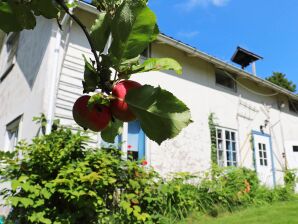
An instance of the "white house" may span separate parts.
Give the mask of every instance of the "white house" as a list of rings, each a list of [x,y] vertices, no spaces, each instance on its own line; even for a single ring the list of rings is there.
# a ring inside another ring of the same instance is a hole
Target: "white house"
[[[135,75],[132,78],[144,84],[159,85],[173,93],[187,104],[191,110],[193,123],[186,128],[174,139],[166,141],[159,146],[145,137],[137,122],[124,125],[124,132],[121,137],[122,149],[126,154],[129,150],[136,158],[145,157],[149,164],[163,175],[173,172],[187,171],[192,172],[199,172],[209,169],[211,162],[211,142],[208,118],[212,112],[216,118],[217,135],[216,140],[218,164],[224,166],[242,166],[257,170],[259,176],[262,182],[270,186],[283,183],[283,172],[286,167],[290,169],[298,168],[298,96],[284,89],[232,65],[200,51],[170,37],[161,34],[148,51],[149,56],[156,57],[171,57],[180,62],[183,68],[183,76],[178,76],[170,72],[153,72]],[[0,149],[11,150],[19,139],[30,139],[38,134],[39,126],[32,121],[32,117],[44,113],[49,119],[49,124],[56,118],[60,119],[62,124],[73,127],[78,128],[72,118],[72,106],[74,102],[82,93],[82,80],[84,63],[82,53],[91,57],[90,48],[85,36],[77,24],[66,19],[61,31],[55,21],[39,18],[36,28],[32,31],[24,31],[6,36],[2,36],[2,47],[0,61]],[[94,7],[81,2],[74,13],[89,27],[97,12]],[[100,145],[101,141],[99,135],[94,132],[91,144]],[[46,131],[50,131],[50,124]]]

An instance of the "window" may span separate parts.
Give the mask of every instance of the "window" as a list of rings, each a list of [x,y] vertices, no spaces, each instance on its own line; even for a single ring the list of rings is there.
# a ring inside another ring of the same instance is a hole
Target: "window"
[[[141,58],[144,59],[150,58],[151,56],[151,45],[149,45],[141,54]]]
[[[266,144],[260,143],[258,145],[259,153],[260,165],[262,166],[266,166],[268,165],[268,161],[266,149]]]
[[[134,160],[140,160],[145,158],[145,135],[142,129],[141,128],[140,123],[137,119],[137,121],[129,122],[128,125],[127,148],[128,146],[127,152],[128,156]]]
[[[17,50],[19,39],[19,33],[11,33],[7,36],[5,45],[3,47],[1,57],[2,64],[1,67],[1,76],[0,81],[2,81],[7,75],[12,68],[13,68],[15,61]]]
[[[298,101],[289,100],[289,110],[293,112],[298,113]]]
[[[216,128],[216,135],[217,155],[218,165],[222,167],[227,166],[237,166],[237,159],[236,138],[236,133],[237,132],[222,128]]]
[[[18,142],[19,138],[19,127],[21,119],[21,117],[18,117],[18,118],[8,124],[6,127],[7,138],[6,145],[7,150],[13,150],[16,146]]]
[[[234,91],[236,91],[236,83],[234,79],[233,75],[229,75],[225,73],[225,71],[218,69],[217,68],[215,72],[216,84],[217,84],[228,88]]]
[[[298,146],[293,146],[293,152],[298,152]]]
[[[122,144],[122,142],[127,142],[127,155],[129,159],[136,160],[141,160],[145,158],[145,135],[142,129],[141,130],[140,122],[137,120],[132,122],[128,122],[127,133],[127,139],[120,135],[116,136],[114,143],[109,143],[102,141],[101,143],[101,147],[108,148],[118,148],[120,151]]]

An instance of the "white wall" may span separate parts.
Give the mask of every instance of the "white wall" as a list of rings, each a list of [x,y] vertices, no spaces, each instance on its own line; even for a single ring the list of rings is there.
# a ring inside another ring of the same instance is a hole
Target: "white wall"
[[[52,25],[52,21],[40,18],[39,18],[35,29],[31,31],[26,30],[21,32],[17,54],[16,63],[12,70],[0,84],[0,99],[1,103],[0,112],[0,149],[4,149],[5,145],[6,125],[22,114],[22,126],[20,132],[20,137],[23,139],[30,139],[37,134],[39,126],[35,124],[32,121],[33,116],[39,116],[41,112],[45,112],[44,97],[47,85],[48,75],[49,70],[51,69],[49,61],[51,50],[50,44],[53,40]]]
[[[152,72],[139,75],[134,75],[133,78],[144,84],[147,83],[155,86],[159,85],[164,88],[172,92],[186,103],[190,107],[194,122],[181,133],[177,138],[165,142],[159,147],[150,141],[151,164],[163,174],[170,172],[184,171],[197,172],[207,169],[210,164],[210,140],[208,122],[208,117],[210,113],[215,113],[217,125],[236,130],[239,136],[238,147],[239,152],[238,161],[239,165],[254,169],[253,160],[253,152],[251,142],[251,130],[260,131],[260,125],[263,125],[265,120],[269,119],[269,125],[264,129],[266,133],[272,135],[272,140],[274,155],[274,160],[276,171],[277,183],[282,184],[283,180],[282,172],[285,160],[282,156],[284,149],[283,142],[289,140],[298,140],[297,128],[298,126],[298,116],[290,113],[287,106],[280,111],[278,108],[278,102],[283,101],[287,104],[287,99],[279,95],[273,96],[266,95],[272,95],[272,91],[265,88],[259,85],[243,79],[238,79],[237,93],[215,84],[215,73],[214,66],[199,59],[186,56],[186,54],[167,45],[155,44],[153,47],[153,57],[174,57],[182,64],[184,72],[182,76],[178,76],[172,73],[168,73]],[[281,128],[283,128],[284,136],[284,141],[281,132]],[[298,163],[294,166],[298,167]]]

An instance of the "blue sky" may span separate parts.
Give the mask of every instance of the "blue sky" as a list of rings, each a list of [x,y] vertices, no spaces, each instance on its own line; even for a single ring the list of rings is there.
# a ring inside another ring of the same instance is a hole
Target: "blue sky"
[[[265,58],[257,63],[257,72],[260,77],[266,77],[272,74],[273,70],[285,73],[289,79],[298,84],[298,0],[287,0],[283,1],[279,0],[150,0],[150,6],[157,15],[160,29],[164,33],[189,44],[205,52],[225,61],[229,61],[237,46],[243,47]]]

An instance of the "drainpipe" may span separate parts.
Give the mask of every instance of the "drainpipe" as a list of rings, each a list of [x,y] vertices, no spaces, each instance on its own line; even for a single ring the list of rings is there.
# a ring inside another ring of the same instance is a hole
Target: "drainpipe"
[[[273,151],[272,136],[271,138],[272,134],[272,130],[270,126],[270,133],[269,142],[270,146],[271,162],[272,168],[273,184],[274,189],[276,186],[276,170],[274,162],[274,155]]]
[[[53,77],[50,84],[49,105],[48,112],[46,116],[47,120],[46,130],[46,134],[52,133],[51,132],[52,126],[54,118],[54,114],[56,98],[57,86],[58,81],[60,74],[60,48],[62,40],[62,35],[63,31],[60,30],[59,26],[57,26],[56,40],[55,45],[53,56],[53,68],[51,76]],[[70,18],[68,14],[64,14],[66,15],[62,18],[61,27],[64,27],[67,22],[68,22]],[[69,0],[68,3],[71,3],[70,4],[74,2],[74,0]],[[72,9],[70,9],[70,12],[72,12]]]

